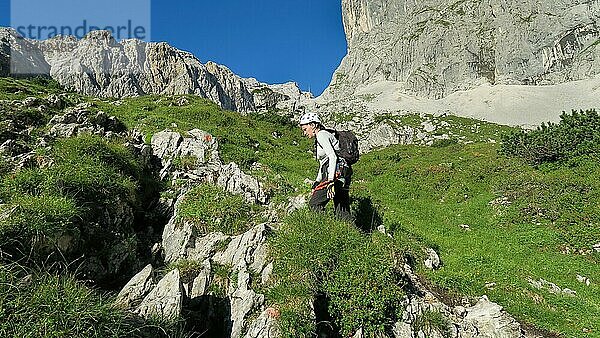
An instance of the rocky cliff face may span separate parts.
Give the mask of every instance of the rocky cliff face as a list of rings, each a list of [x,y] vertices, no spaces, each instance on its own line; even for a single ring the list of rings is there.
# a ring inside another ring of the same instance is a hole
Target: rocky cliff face
[[[79,41],[74,36],[60,36],[44,41],[31,41],[20,37],[16,31],[8,28],[0,28],[0,75],[19,74],[23,75],[38,74],[49,75],[67,88],[89,96],[121,97],[151,94],[193,94],[210,99],[224,109],[245,112],[275,108],[282,101],[287,102],[283,105],[294,107],[297,100],[310,94],[301,92],[294,83],[279,85],[271,85],[239,77],[226,67],[212,62],[202,63],[190,53],[179,50],[165,43],[149,43],[133,39],[117,42],[108,31],[93,31]],[[265,101],[261,93],[266,91],[276,94]],[[296,87],[298,95],[290,97],[288,87]]]
[[[501,0],[445,0],[441,1],[391,0],[372,1],[362,0],[342,0],[344,25],[348,43],[348,52],[323,97],[339,98],[352,93],[361,85],[384,80],[402,83],[404,92],[436,99],[457,91],[472,88],[483,83],[499,84],[543,85],[590,78],[600,72],[600,50],[596,48],[600,37],[600,2],[596,0],[527,0],[523,1]]]

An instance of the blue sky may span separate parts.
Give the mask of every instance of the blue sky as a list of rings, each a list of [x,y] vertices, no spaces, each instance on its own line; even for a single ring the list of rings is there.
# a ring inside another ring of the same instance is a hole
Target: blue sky
[[[203,63],[210,60],[227,66],[238,75],[245,77],[255,77],[262,82],[275,83],[297,81],[303,90],[310,90],[318,96],[328,85],[332,75],[346,52],[346,43],[342,24],[340,0],[256,0],[252,1],[232,0],[211,1],[175,0],[152,0],[151,32],[153,41],[165,41],[176,47],[194,53]],[[10,23],[10,6],[3,0],[0,4],[0,25],[7,27]],[[102,1],[80,0],[76,3],[88,2],[88,6],[103,6]],[[28,0],[12,0],[20,3]],[[118,9],[114,9],[117,18]],[[55,16],[59,13],[47,13]]]

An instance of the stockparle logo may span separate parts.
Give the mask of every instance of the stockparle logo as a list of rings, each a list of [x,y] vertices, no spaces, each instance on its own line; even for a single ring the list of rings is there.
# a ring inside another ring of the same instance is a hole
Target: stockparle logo
[[[136,24],[131,20],[127,20],[127,22],[122,25],[112,26],[93,25],[89,24],[87,19],[83,19],[83,22],[79,25],[75,27],[67,25],[57,26],[36,25],[32,24],[26,25],[28,26],[21,25],[14,27],[20,35],[26,38],[40,40],[48,39],[60,35],[66,36],[71,35],[81,39],[90,32],[96,30],[105,30],[110,31],[114,38],[118,40],[133,38],[146,41],[148,34],[146,26]]]
[[[110,31],[115,39],[120,40],[133,38],[147,41],[151,41],[151,0],[105,0],[101,2],[96,0],[11,0],[11,26],[22,36],[29,39],[42,40],[52,38],[58,35],[72,35],[80,39],[93,30],[105,30]]]
[[[151,41],[151,0],[51,0],[11,0],[11,27],[16,30],[21,37],[30,40],[46,40],[60,35],[65,36],[74,36],[80,40],[92,31],[101,30],[109,31],[116,40],[135,39]],[[16,75],[48,75],[50,67],[47,63],[40,49],[30,45],[29,41],[20,41],[10,49],[11,68],[10,73]],[[111,69],[107,66],[104,72],[110,73]]]

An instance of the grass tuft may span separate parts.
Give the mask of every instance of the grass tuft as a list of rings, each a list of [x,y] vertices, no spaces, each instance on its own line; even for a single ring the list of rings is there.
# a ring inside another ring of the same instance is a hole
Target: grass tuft
[[[242,196],[233,194],[214,184],[207,183],[199,185],[188,192],[179,207],[178,222],[191,222],[201,233],[220,232],[230,235],[235,235],[243,233],[251,228],[253,220],[257,207],[246,202]]]

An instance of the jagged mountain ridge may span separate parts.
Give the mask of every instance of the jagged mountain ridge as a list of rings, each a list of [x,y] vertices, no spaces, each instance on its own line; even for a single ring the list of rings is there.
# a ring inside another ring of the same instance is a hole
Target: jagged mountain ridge
[[[241,78],[226,67],[212,62],[202,63],[192,54],[175,48],[166,43],[150,43],[134,39],[116,41],[108,31],[93,31],[80,40],[72,36],[59,36],[43,41],[35,41],[22,38],[17,32],[9,28],[0,28],[0,42],[2,46],[1,70],[0,75],[5,76],[10,74],[25,75],[40,74],[49,75],[67,88],[86,95],[106,97],[122,97],[152,94],[174,95],[183,94],[194,94],[211,100],[224,109],[242,112],[247,112],[275,108],[278,104],[282,107],[295,107],[299,101],[313,97],[310,93],[302,92],[294,82],[281,85],[270,85],[251,79]]]

